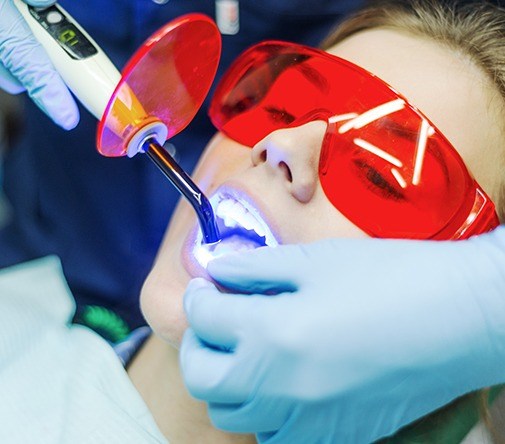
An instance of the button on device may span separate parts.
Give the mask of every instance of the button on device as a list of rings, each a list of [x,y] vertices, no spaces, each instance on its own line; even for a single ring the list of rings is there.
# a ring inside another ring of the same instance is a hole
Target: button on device
[[[48,13],[46,17],[47,22],[51,24],[56,24],[62,21],[63,19],[63,15],[56,11],[52,11]]]
[[[155,3],[161,5],[168,3],[169,0],[151,0]]]

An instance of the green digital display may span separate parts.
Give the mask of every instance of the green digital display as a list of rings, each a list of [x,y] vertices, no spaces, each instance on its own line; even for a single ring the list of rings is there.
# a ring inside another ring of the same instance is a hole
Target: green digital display
[[[65,44],[70,46],[74,46],[78,44],[79,40],[77,35],[75,31],[71,29],[66,29],[68,30],[63,30],[59,35],[58,37],[59,41]]]
[[[86,37],[66,16],[63,10],[59,9],[57,5],[53,5],[43,9],[30,6],[27,8],[34,19],[42,25],[46,32],[50,34],[67,53],[72,59],[79,60],[85,59],[98,53],[97,49]]]

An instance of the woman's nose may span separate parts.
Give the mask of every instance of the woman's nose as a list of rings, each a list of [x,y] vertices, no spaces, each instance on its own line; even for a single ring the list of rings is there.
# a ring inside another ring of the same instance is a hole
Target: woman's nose
[[[296,199],[303,203],[310,201],[314,194],[318,184],[318,167],[321,147],[327,125],[325,121],[313,121],[295,128],[281,129],[273,132],[256,144],[252,150],[252,162],[254,166],[265,165],[274,174],[282,175],[283,180],[291,193]]]

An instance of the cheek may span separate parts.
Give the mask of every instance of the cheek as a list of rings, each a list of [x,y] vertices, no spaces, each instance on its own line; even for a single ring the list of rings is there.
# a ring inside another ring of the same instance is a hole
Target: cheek
[[[183,307],[183,295],[186,283],[178,282],[177,279],[171,280],[158,272],[156,265],[148,277],[143,286],[140,299],[142,313],[154,332],[164,340],[176,348],[179,348],[183,333],[187,327],[187,322]]]
[[[152,269],[143,285],[140,297],[141,309],[144,317],[155,333],[171,344],[177,347],[186,328],[186,321],[182,303],[182,299],[185,288],[190,278],[181,263],[180,256],[182,241],[186,237],[189,227],[193,225],[194,216],[189,205],[180,202],[175,212]]]
[[[313,242],[324,239],[337,238],[365,238],[369,236],[357,226],[350,221],[329,202],[321,187],[319,186],[310,205],[302,205],[296,212],[296,217],[293,217],[293,211],[290,216],[285,218],[283,224],[284,239],[285,243],[306,243]]]
[[[323,231],[325,226],[326,228],[325,238],[365,238],[370,236],[352,222],[330,203],[323,191],[320,188],[321,199],[323,202],[318,214],[322,215],[317,220],[317,224],[320,225]]]
[[[238,174],[251,166],[251,149],[235,142],[218,133],[209,144],[205,153],[200,160],[192,176],[195,181],[203,191],[209,194],[225,181],[231,177]]]
[[[311,228],[308,234],[311,238],[307,241],[311,242],[323,239],[338,238],[364,238],[369,236],[358,227],[351,222],[337,210],[332,206],[325,215],[320,211],[316,212],[310,222]]]

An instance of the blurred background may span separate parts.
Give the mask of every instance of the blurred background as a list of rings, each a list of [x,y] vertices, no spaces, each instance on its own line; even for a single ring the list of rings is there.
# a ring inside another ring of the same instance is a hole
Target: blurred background
[[[4,92],[0,88],[0,228],[5,224],[10,216],[10,208],[7,200],[4,194],[2,185],[3,183],[3,159],[8,149],[19,135],[21,130],[23,120],[22,117],[22,103],[19,96],[10,95]]]

